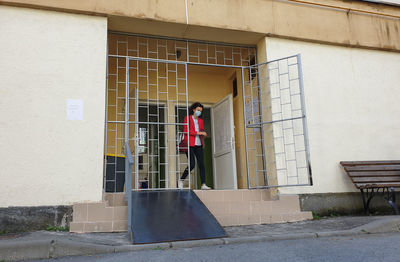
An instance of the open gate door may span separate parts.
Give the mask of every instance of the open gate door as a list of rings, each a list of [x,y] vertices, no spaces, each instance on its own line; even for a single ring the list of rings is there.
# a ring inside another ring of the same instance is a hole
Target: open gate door
[[[248,188],[262,188],[292,186],[303,186],[312,184],[305,107],[300,54],[276,60],[249,66],[242,69],[242,82],[244,106]]]

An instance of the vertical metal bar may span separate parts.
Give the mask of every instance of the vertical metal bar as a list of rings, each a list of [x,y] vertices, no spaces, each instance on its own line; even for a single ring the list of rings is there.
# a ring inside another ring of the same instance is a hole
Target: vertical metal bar
[[[262,145],[261,144],[263,163],[264,185],[262,186],[268,186],[267,170],[266,155],[265,149],[264,130],[264,126],[262,123],[263,121],[264,123],[262,109],[263,111],[262,102],[262,94],[261,83],[260,78],[261,80],[260,73],[260,65],[256,65],[257,67],[257,71],[258,91],[258,100],[259,116],[261,137]],[[257,173],[258,175],[258,170]]]
[[[190,161],[190,151],[189,134],[189,117],[188,100],[188,89],[187,72],[187,64],[185,64],[185,77],[186,95],[186,102],[187,120],[187,138],[188,144],[187,142],[188,150],[188,164],[189,186],[189,190],[191,186],[191,182]]]
[[[119,135],[118,128],[119,124],[115,124],[116,129],[115,136],[115,149],[114,164],[115,162],[114,169],[114,187],[113,192],[116,192],[116,187],[117,167],[118,147],[118,138],[120,134]],[[115,101],[116,106],[115,111],[115,119],[119,120],[118,119],[118,101],[119,81],[119,62],[121,58],[117,58],[116,65],[116,73],[115,92]],[[117,39],[117,56],[119,53],[119,42]]]
[[[175,125],[174,128],[175,131],[174,142],[175,151],[174,149],[175,160],[175,167],[176,165],[175,172],[175,180],[178,181],[179,179],[180,163],[180,159],[179,154],[175,153],[177,152],[176,148],[177,144],[177,134],[179,140],[179,126]],[[175,87],[176,101],[174,101],[174,121],[177,121],[179,114],[179,99],[178,80],[178,65],[176,64],[174,65],[175,69]],[[175,51],[176,49],[176,40],[174,43]]]
[[[138,125],[139,119],[139,87],[140,83],[139,76],[140,61],[136,60],[137,66],[137,71],[136,69],[137,78],[136,76],[137,81],[135,93],[135,139],[134,137],[135,145],[135,152],[134,156],[135,156],[134,162],[135,166],[135,190],[139,189],[139,152],[138,154],[139,147],[138,142],[139,144],[139,123]],[[137,39],[137,45],[139,41]],[[139,51],[139,47],[138,45],[138,49]]]
[[[249,174],[249,167],[248,156],[249,150],[248,150],[247,131],[247,119],[246,114],[245,95],[245,90],[244,73],[244,69],[242,66],[241,70],[242,86],[243,108],[244,120],[244,126],[245,142],[246,156],[246,160],[247,178],[248,188],[251,188]]]
[[[131,177],[132,171],[132,167],[134,163],[128,141],[125,145],[125,149],[126,149],[125,153],[126,157],[125,158],[125,170],[126,188],[125,197],[128,204],[127,210],[128,216],[127,220],[128,226],[128,232],[131,233],[132,211],[132,193],[131,195],[132,189],[132,175]]]
[[[187,130],[186,134],[187,140],[187,159],[188,167],[189,185],[189,189],[190,187],[190,178],[191,174],[190,165],[190,153],[189,134],[189,110],[188,105],[189,107],[188,98],[188,89],[187,70],[187,63],[185,63],[185,73],[186,97],[186,112],[187,124],[186,122]],[[186,40],[187,60],[188,63],[190,61],[189,56],[189,42],[190,41]]]
[[[252,67],[250,64],[249,68],[250,88],[250,95],[251,99],[250,102],[251,114],[253,125],[255,122],[255,115],[253,103],[254,103],[253,87],[252,72]],[[258,172],[257,147],[256,139],[255,128],[252,128],[253,142],[254,148],[255,148],[254,152],[255,166],[256,186],[259,187],[259,176]]]
[[[152,148],[152,144],[150,144],[154,142],[150,139],[151,130],[152,126],[151,124],[147,124],[147,133],[146,137],[147,151],[146,149],[148,162],[147,163],[147,171],[148,187],[154,188],[154,181],[153,164],[153,152],[150,152]],[[147,93],[146,91],[147,97],[147,122],[150,123],[150,109],[151,105],[150,100],[150,95],[149,74],[149,61],[147,61],[146,64],[146,81],[147,85],[146,87]],[[148,58],[149,47],[148,40],[150,39],[146,39],[146,46],[147,56]],[[150,182],[151,179],[151,184]]]
[[[128,137],[129,135],[129,123],[128,125],[129,119],[129,60],[127,57],[125,60],[126,64],[125,69],[126,73],[125,78],[125,85],[126,89],[125,96],[126,94],[125,101],[125,139],[124,141],[125,143],[129,141]]]
[[[155,74],[156,80],[157,104],[156,108],[157,112],[157,162],[158,182],[158,188],[161,188],[161,172],[160,163],[161,159],[160,150],[160,110],[159,103],[160,105],[159,96],[159,90],[158,67],[159,63],[158,62],[154,65],[156,65],[156,76]],[[157,59],[158,57],[158,40],[157,42]]]
[[[109,85],[108,81],[109,79],[109,64],[108,47],[108,38],[107,40],[107,46],[106,65],[106,92],[105,97],[106,95],[105,106],[105,129],[104,127],[105,133],[104,145],[103,164],[103,192],[106,192],[107,164],[108,140],[107,142],[108,136],[108,112],[109,108],[108,107],[108,99]]]
[[[125,60],[125,86],[126,90],[125,95],[125,138],[124,140],[126,150],[130,150],[129,148],[129,60],[127,57]],[[127,182],[127,178],[125,175],[125,187],[126,195],[128,195],[128,189],[127,185],[128,181]],[[129,171],[126,168],[128,167],[126,166],[127,160],[127,155],[125,151],[125,171],[125,172]],[[133,174],[128,174],[129,177]],[[117,184],[115,181],[115,185]]]
[[[306,152],[306,156],[308,175],[308,181],[310,185],[313,185],[312,176],[311,165],[310,158],[309,145],[308,130],[306,120],[307,122],[306,111],[306,107],[304,93],[303,79],[302,66],[301,55],[299,54],[297,55],[298,67],[299,83],[301,100],[302,112],[304,118],[303,119],[303,133]]]
[[[169,127],[165,127],[166,133],[167,142],[166,144],[167,162],[167,184],[166,188],[169,188],[170,186],[169,182],[169,178],[171,174],[170,167],[171,163],[170,158],[171,148],[170,150],[169,130],[170,129]],[[165,63],[166,77],[166,112],[167,120],[166,118],[167,124],[169,121],[170,115],[169,108],[170,110],[169,99],[169,86],[168,82],[169,78],[168,73],[168,62]],[[166,42],[166,53],[168,59],[168,42]]]

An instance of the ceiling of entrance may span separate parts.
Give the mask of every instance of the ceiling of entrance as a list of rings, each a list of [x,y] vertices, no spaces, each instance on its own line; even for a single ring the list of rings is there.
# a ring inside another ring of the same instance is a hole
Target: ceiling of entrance
[[[198,72],[212,74],[216,74],[223,75],[227,77],[231,77],[234,73],[234,68],[225,67],[209,66],[190,65],[188,65],[188,72]]]
[[[162,36],[187,39],[199,40],[217,42],[231,43],[236,44],[254,45],[265,35],[257,33],[234,30],[207,27],[182,24],[161,22],[152,20],[147,20],[125,17],[113,16],[109,16],[108,25],[109,30],[122,32],[143,34],[148,35]]]

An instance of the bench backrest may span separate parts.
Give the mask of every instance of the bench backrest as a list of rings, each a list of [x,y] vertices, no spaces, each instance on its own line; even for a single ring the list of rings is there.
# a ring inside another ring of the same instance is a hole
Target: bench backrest
[[[396,187],[400,187],[400,161],[342,161],[340,163],[354,184],[358,189],[369,188]]]

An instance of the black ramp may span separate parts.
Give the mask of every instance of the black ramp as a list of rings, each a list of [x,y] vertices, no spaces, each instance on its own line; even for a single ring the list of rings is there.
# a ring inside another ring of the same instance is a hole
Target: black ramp
[[[189,190],[166,190],[162,191],[133,191],[132,194],[132,226],[133,244],[139,244],[186,240],[226,237],[226,233],[214,217],[193,191]]]

